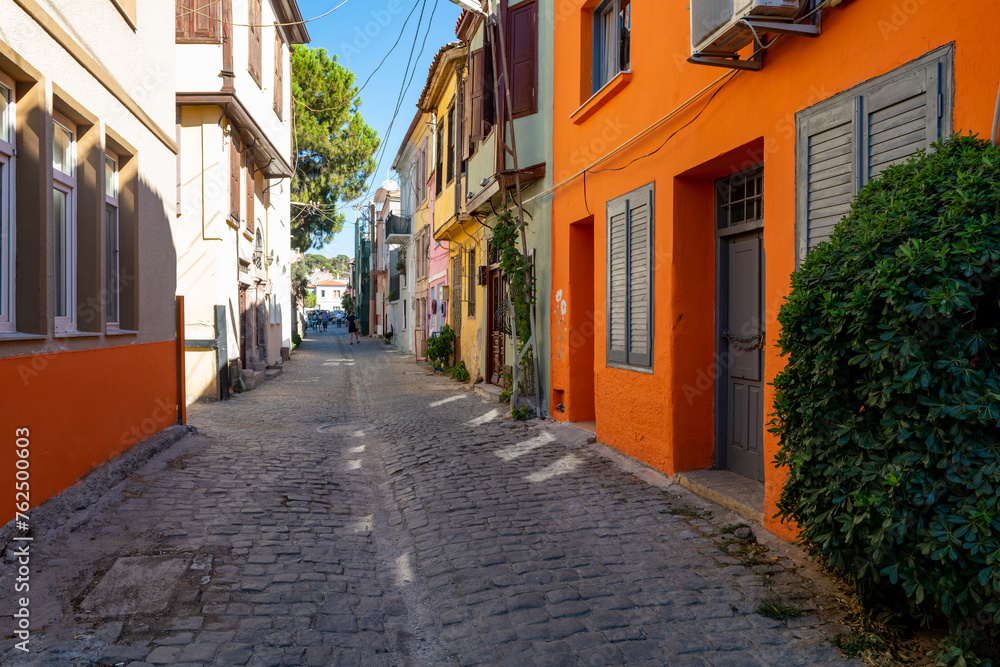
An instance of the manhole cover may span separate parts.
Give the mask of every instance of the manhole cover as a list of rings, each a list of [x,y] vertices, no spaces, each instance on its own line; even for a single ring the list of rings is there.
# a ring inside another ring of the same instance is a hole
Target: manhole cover
[[[92,611],[103,617],[120,617],[138,614],[152,614],[161,612],[167,609],[175,588],[188,566],[188,560],[171,556],[140,556],[119,558],[81,605],[82,610]]]

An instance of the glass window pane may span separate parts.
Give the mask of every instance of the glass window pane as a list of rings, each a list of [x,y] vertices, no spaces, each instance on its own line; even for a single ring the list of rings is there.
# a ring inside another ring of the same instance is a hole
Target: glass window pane
[[[54,261],[55,317],[68,317],[68,293],[66,283],[68,272],[67,256],[68,254],[66,233],[67,229],[66,219],[67,213],[67,194],[57,189],[53,189],[53,235]]]
[[[74,176],[72,160],[72,155],[73,133],[58,123],[53,122],[53,168],[69,176]]]
[[[10,111],[11,93],[10,89],[0,83],[0,138],[9,142],[12,141],[10,122]]]
[[[105,318],[107,322],[118,322],[119,285],[118,210],[115,206],[106,203],[105,212],[105,238],[106,242],[105,251]]]
[[[5,181],[5,163],[0,161],[0,314],[9,320],[8,305],[8,291],[10,287],[8,282],[7,269],[7,255],[9,243],[9,218],[6,212],[5,198],[6,194],[4,187]]]
[[[118,195],[118,177],[117,166],[114,160],[106,155],[105,160],[105,192],[106,196],[117,199]]]

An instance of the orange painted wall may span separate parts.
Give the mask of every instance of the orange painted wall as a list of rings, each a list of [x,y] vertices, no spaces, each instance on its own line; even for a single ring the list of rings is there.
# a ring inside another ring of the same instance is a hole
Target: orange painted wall
[[[761,161],[764,165],[767,354],[765,358],[766,413],[773,399],[771,383],[783,363],[774,346],[778,330],[777,315],[795,266],[795,113],[950,43],[955,43],[953,130],[989,136],[1000,73],[992,39],[1000,30],[1000,14],[978,0],[851,0],[823,12],[823,34],[816,38],[783,38],[766,52],[763,71],[738,73],[709,103],[707,95],[597,169],[622,168],[575,178],[552,195],[553,262],[552,303],[559,294],[572,314],[578,292],[589,300],[588,289],[574,290],[569,226],[594,215],[593,297],[597,320],[593,369],[582,382],[573,355],[558,355],[560,340],[569,340],[573,320],[554,318],[551,330],[553,390],[560,389],[568,411],[554,418],[574,420],[574,392],[593,380],[598,439],[669,474],[712,465],[714,444],[715,245],[712,200],[712,181]],[[589,96],[591,0],[563,0],[555,5],[554,182],[559,184],[662,118],[728,70],[688,64],[690,32],[687,3],[632,0],[631,80],[602,102],[592,115],[577,125],[569,118]],[[655,312],[653,373],[647,374],[605,366],[606,243],[605,202],[649,182],[655,182]],[[784,478],[769,466],[779,444],[765,432],[766,526],[789,538],[794,530],[771,519]],[[675,136],[655,154],[645,158],[675,132]]]
[[[0,386],[4,387],[1,423],[4,455],[0,457],[0,478],[3,482],[4,502],[0,503],[0,525],[14,518],[15,460],[15,429],[30,428],[30,502],[33,507],[60,493],[96,467],[142,440],[177,422],[176,353],[174,340],[164,342],[0,358]]]

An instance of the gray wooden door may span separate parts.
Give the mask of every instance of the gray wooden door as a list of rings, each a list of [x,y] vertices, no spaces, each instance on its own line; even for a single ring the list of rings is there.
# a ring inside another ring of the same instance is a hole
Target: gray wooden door
[[[764,379],[763,348],[765,339],[764,318],[763,195],[763,171],[759,166],[717,181],[716,186],[718,256],[717,299],[718,355],[721,371],[717,385],[716,438],[716,460],[717,466],[763,482]]]
[[[727,402],[725,453],[726,467],[740,474],[763,481],[763,417],[764,405],[763,358],[761,346],[763,329],[761,232],[725,238],[729,278],[727,288],[727,310],[722,335],[725,345],[726,386]]]

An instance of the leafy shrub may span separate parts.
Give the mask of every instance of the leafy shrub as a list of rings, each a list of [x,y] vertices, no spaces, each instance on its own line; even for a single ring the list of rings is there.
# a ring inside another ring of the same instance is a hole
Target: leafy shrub
[[[470,381],[470,375],[465,364],[464,360],[457,363],[451,370],[450,376],[452,380],[463,383]]]
[[[787,467],[788,478],[778,505],[781,519],[798,523],[801,543],[854,584],[866,603],[908,610],[926,623],[944,614],[955,631],[1000,618],[1000,369],[996,336],[1000,315],[1000,151],[972,136],[951,138],[866,185],[830,240],[815,248],[792,278],[792,293],[780,311],[780,346],[789,363],[776,379],[775,416],[772,430],[782,441],[776,462]]]
[[[440,333],[428,339],[426,345],[426,355],[428,359],[436,369],[447,365],[448,358],[453,354],[455,335],[453,330],[449,325],[445,325]]]
[[[300,336],[297,332],[293,331],[291,339],[292,339],[292,349],[297,348],[301,344],[302,340]]]
[[[534,417],[534,410],[529,406],[524,405],[512,408],[511,416],[514,421],[526,421]]]

